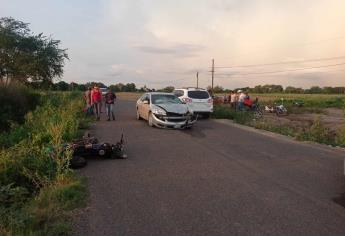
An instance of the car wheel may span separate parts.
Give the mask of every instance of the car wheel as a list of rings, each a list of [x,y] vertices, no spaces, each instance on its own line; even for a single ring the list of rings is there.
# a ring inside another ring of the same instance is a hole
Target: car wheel
[[[143,118],[141,118],[138,110],[137,108],[136,115],[137,120],[141,120]]]
[[[151,127],[153,127],[153,116],[151,112],[150,112],[148,116],[148,125]]]

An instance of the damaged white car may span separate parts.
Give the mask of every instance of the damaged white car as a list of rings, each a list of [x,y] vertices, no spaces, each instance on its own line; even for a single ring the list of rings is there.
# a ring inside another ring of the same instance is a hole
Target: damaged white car
[[[191,128],[198,118],[189,110],[188,106],[184,103],[177,97],[171,93],[150,92],[146,93],[137,101],[136,106],[137,120],[144,119],[148,121],[149,126],[154,126],[162,128],[171,128],[178,129]]]

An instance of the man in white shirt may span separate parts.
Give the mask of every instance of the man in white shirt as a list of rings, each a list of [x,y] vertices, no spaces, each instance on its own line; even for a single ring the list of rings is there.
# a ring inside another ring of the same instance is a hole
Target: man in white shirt
[[[242,90],[238,90],[237,92],[239,95],[238,104],[239,110],[243,110],[244,106],[244,100],[246,96],[246,95]]]

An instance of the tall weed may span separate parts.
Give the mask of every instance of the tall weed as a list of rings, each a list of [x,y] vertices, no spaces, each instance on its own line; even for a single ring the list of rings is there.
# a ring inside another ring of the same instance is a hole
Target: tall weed
[[[344,147],[345,147],[345,125],[344,125],[338,130],[337,137],[337,145]]]
[[[310,134],[310,140],[315,142],[324,143],[329,143],[329,130],[323,126],[322,122],[320,117],[317,117],[314,121],[310,129],[309,136]]]

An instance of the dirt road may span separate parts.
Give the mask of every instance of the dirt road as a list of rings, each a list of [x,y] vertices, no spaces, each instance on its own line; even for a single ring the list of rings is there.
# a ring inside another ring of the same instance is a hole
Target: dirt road
[[[201,121],[191,130],[184,131],[164,130],[149,127],[146,122],[135,120],[135,102],[122,100],[117,103],[117,121],[113,122],[101,121],[96,123],[91,132],[103,141],[114,142],[119,139],[122,132],[126,135],[128,160],[91,160],[86,168],[80,170],[81,174],[88,177],[90,194],[89,206],[80,213],[75,222],[76,231],[80,235],[198,235],[345,235],[345,209],[331,200],[345,191],[345,179],[342,175],[344,152],[296,142],[270,136],[210,120]]]

